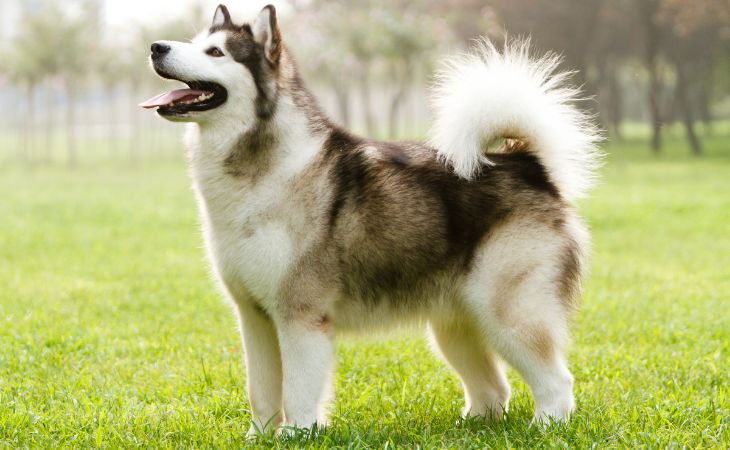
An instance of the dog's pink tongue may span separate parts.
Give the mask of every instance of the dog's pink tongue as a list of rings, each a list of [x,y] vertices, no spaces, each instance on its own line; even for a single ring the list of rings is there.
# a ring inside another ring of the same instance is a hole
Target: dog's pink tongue
[[[193,100],[202,95],[208,93],[205,91],[190,89],[180,89],[160,94],[141,103],[138,106],[149,109],[150,108],[167,105],[173,102],[184,100]]]

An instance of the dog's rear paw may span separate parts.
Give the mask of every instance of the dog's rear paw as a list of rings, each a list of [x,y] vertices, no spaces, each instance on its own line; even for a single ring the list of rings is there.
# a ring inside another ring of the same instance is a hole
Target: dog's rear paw
[[[493,404],[477,409],[466,407],[462,408],[462,418],[467,419],[473,417],[478,417],[488,421],[501,422],[508,409],[508,405],[497,404]]]
[[[569,398],[565,398],[550,405],[544,405],[541,407],[536,408],[535,413],[534,423],[544,426],[557,423],[567,423],[575,408],[575,402],[572,394]]]

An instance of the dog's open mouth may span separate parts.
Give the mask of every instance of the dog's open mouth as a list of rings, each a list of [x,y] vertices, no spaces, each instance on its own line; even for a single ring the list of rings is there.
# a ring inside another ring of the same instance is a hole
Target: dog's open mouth
[[[225,88],[217,83],[204,81],[185,82],[190,87],[187,89],[180,89],[162,93],[139,104],[142,108],[158,108],[158,113],[163,116],[185,116],[192,112],[211,110],[225,103],[227,96],[227,92]]]

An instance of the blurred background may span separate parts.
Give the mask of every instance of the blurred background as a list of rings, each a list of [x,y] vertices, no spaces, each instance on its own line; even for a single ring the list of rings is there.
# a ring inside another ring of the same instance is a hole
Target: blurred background
[[[426,91],[441,56],[466,49],[472,39],[485,34],[499,42],[506,35],[530,35],[537,51],[553,50],[564,55],[564,69],[576,71],[573,78],[591,99],[580,106],[593,111],[613,142],[636,138],[643,143],[631,146],[636,151],[661,153],[666,135],[682,138],[681,151],[701,156],[705,137],[728,132],[730,120],[730,2],[723,0],[394,0],[353,1],[294,0],[273,2],[278,8],[285,41],[295,54],[306,80],[332,118],[362,134],[393,139],[424,137],[430,120]],[[188,40],[208,25],[218,1],[193,0],[1,0],[0,15],[0,162],[6,164],[75,166],[100,161],[135,163],[144,159],[182,159],[181,128],[135,106],[163,89],[163,82],[151,73],[146,60],[150,43],[158,39]],[[237,21],[251,20],[266,1],[229,0],[228,5]]]
[[[606,159],[597,188],[579,205],[593,235],[591,271],[574,328],[573,366],[580,408],[568,427],[531,427],[532,400],[518,376],[510,375],[514,387],[509,420],[487,427],[457,419],[462,400],[458,380],[430,354],[425,340],[398,336],[377,344],[348,340],[340,342],[334,426],[322,440],[297,446],[399,448],[567,447],[572,448],[730,448],[730,316],[726,313],[730,299],[730,0],[292,0],[275,1],[285,41],[297,57],[304,78],[333,119],[367,136],[391,139],[423,139],[430,124],[427,90],[440,57],[465,50],[473,38],[485,34],[499,42],[507,35],[530,35],[536,52],[557,51],[589,99],[581,103],[607,132]],[[234,316],[211,280],[201,241],[196,204],[185,168],[182,125],[169,123],[136,104],[181,83],[161,81],[148,67],[149,44],[158,39],[189,39],[208,26],[218,2],[225,1],[236,21],[252,20],[266,1],[237,0],[0,0],[0,448],[241,448],[249,420],[239,337]]]

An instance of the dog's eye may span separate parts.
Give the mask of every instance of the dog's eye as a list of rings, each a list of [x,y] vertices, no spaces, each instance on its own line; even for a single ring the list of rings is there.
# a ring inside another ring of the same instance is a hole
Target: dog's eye
[[[213,57],[220,57],[224,56],[223,52],[219,49],[215,47],[212,47],[206,51],[206,55],[207,54]]]

